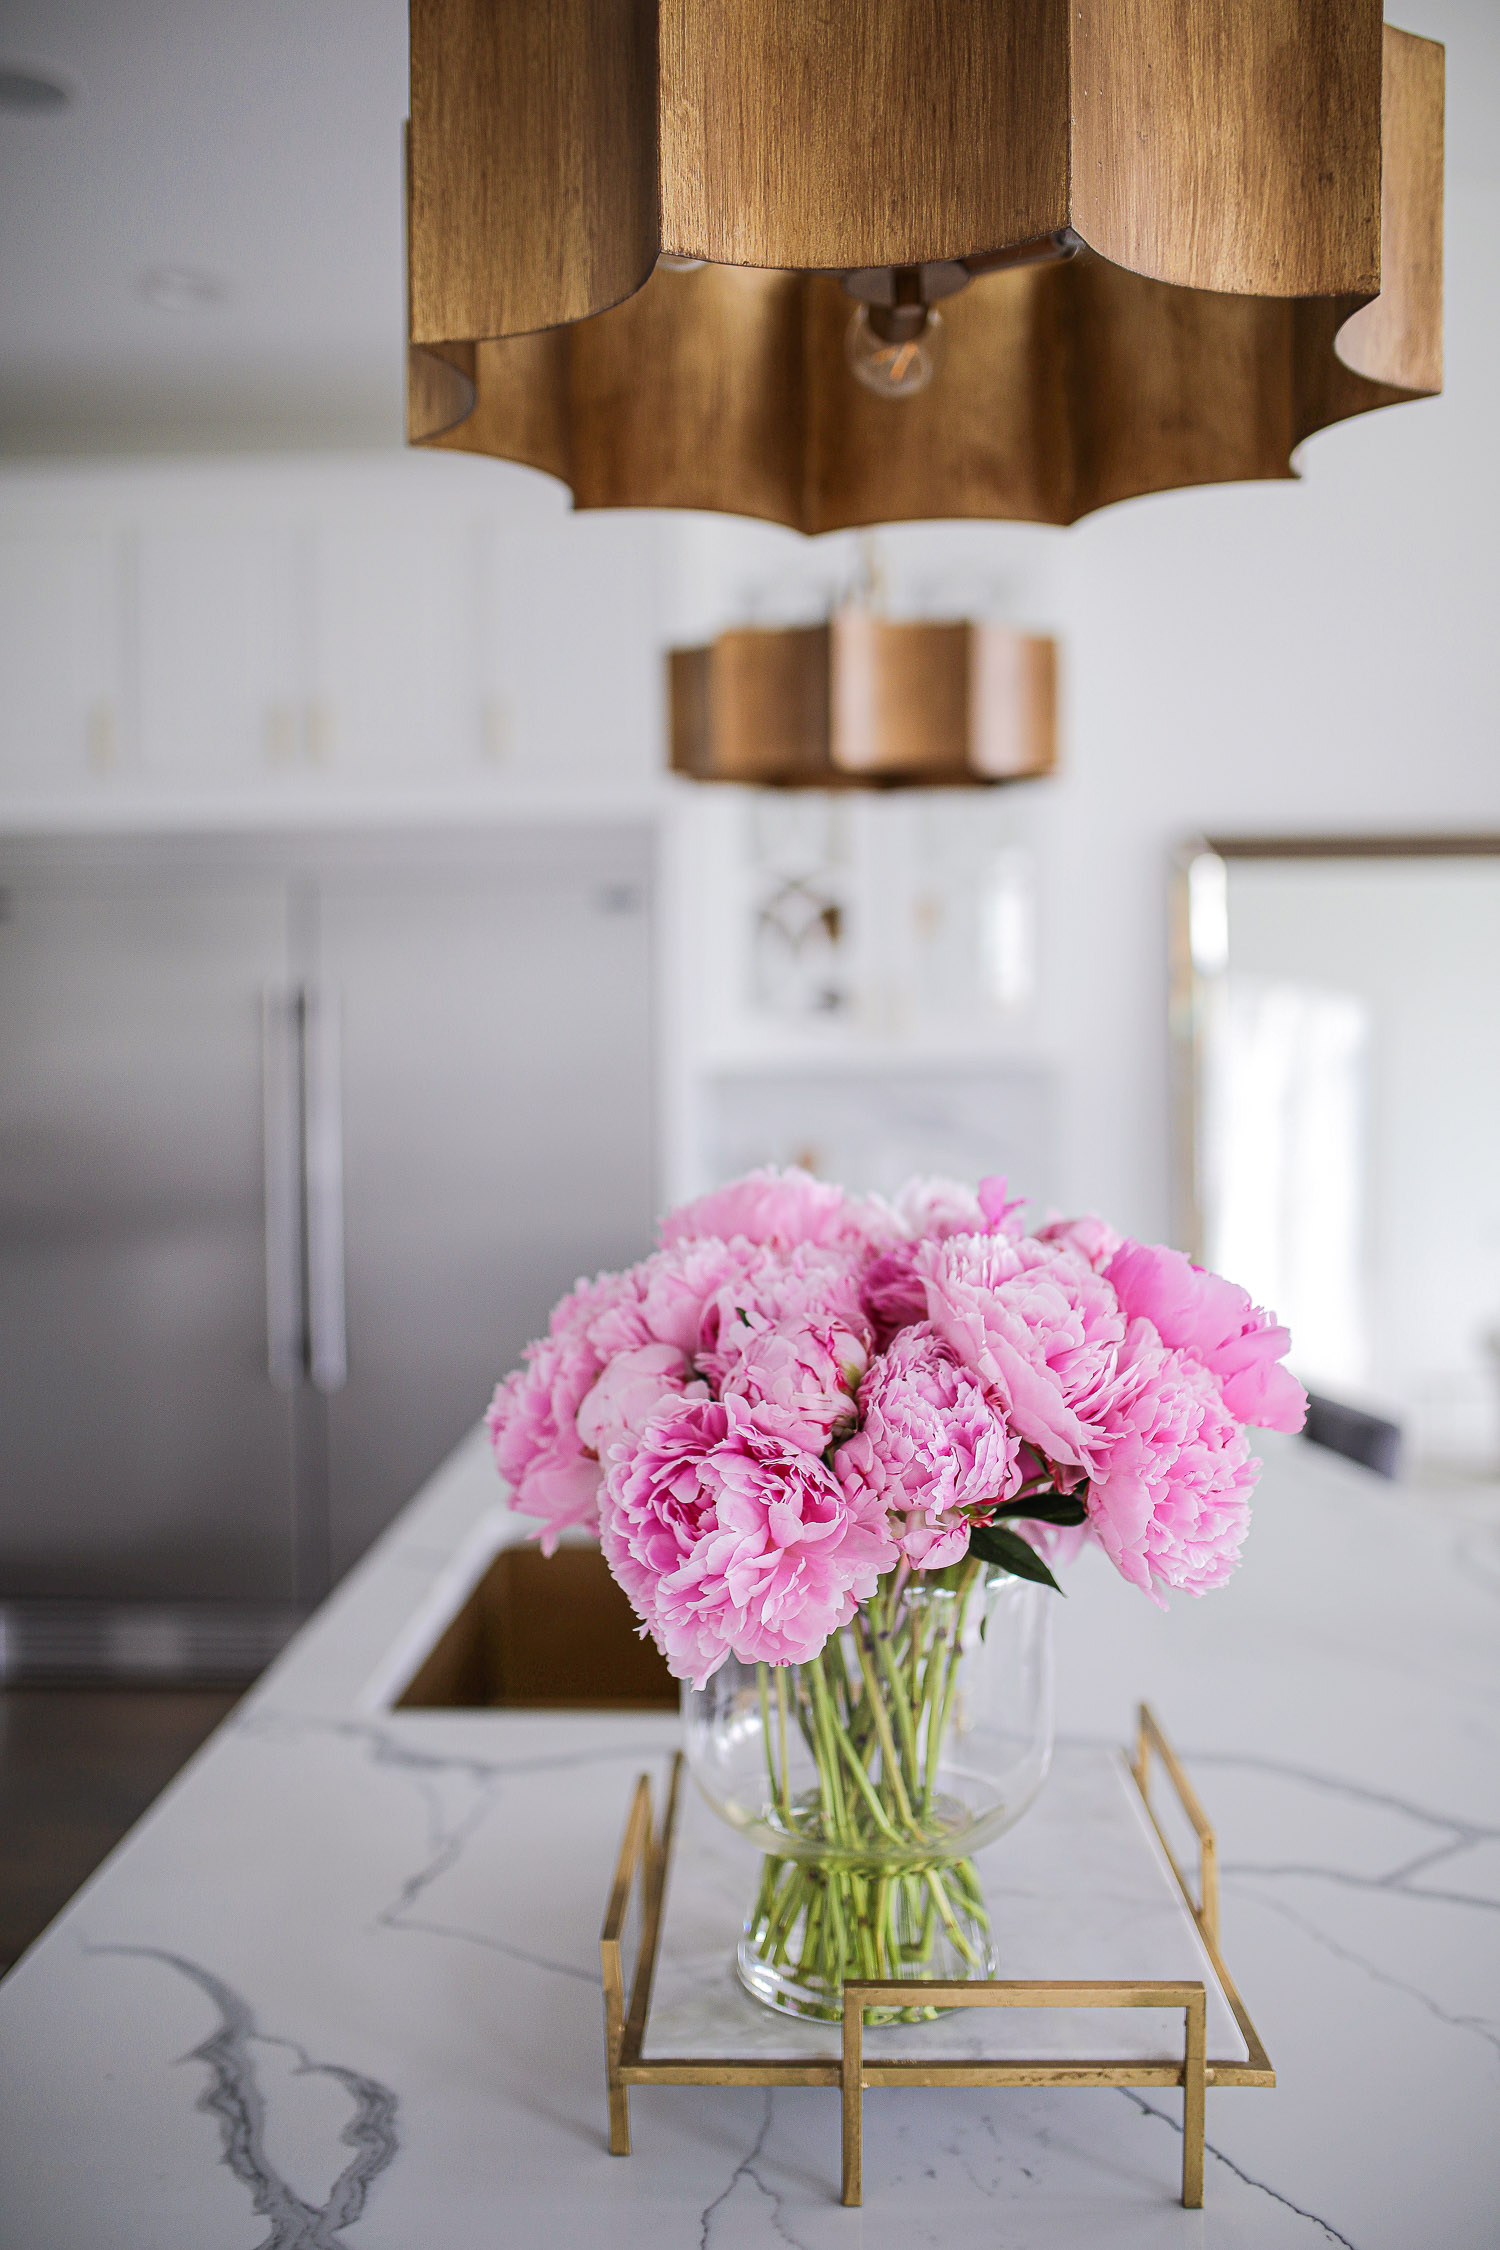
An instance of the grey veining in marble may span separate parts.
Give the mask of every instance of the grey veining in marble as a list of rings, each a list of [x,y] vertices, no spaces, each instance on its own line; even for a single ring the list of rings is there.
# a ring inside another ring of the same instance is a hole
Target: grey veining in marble
[[[1180,2101],[1156,2090],[880,2090],[867,2112],[865,2209],[839,2208],[837,2096],[816,2089],[644,2088],[633,2095],[634,2156],[605,2153],[598,1924],[635,1773],[665,1775],[677,1725],[663,1717],[415,1712],[389,1708],[412,1664],[500,1542],[516,1536],[478,1442],[464,1447],[0,1989],[0,2243],[12,2250],[436,2250],[781,2250],[1160,2250],[1173,2244],[1259,2250],[1495,2250],[1500,2172],[1500,1508],[1389,1488],[1302,1445],[1273,1443],[1243,1570],[1223,1593],[1159,1613],[1086,1557],[1059,1608],[1060,1788],[1125,1739],[1135,1698],[1151,1699],[1186,1761],[1221,1838],[1225,1957],[1279,2070],[1276,2091],[1210,2091],[1205,2212],[1176,2205]],[[994,1852],[996,1891],[1042,1888],[1047,1798]],[[754,1860],[726,1829],[714,1848]]]
[[[166,1950],[138,1945],[89,1948],[95,1952],[156,1960],[196,1984],[218,2011],[218,2024],[186,2059],[206,2065],[210,2079],[196,2106],[219,2120],[223,2163],[250,2191],[254,2210],[272,2223],[262,2250],[338,2250],[336,2236],[362,2216],[370,2184],[397,2154],[396,2097],[388,2087],[347,2067],[313,2060],[296,2041],[261,2031],[246,2001],[201,1965]],[[336,2082],[349,2096],[352,2114],[337,2138],[354,2152],[319,2206],[302,2199],[279,2172],[268,2153],[266,2103],[256,2070],[255,2045],[281,2046],[295,2056],[298,2075],[318,2075]]]

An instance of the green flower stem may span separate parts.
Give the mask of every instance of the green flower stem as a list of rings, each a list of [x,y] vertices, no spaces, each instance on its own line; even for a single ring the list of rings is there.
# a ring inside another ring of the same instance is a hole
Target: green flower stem
[[[853,1781],[881,1833],[891,1842],[899,1845],[903,1841],[887,1814],[845,1728],[841,1725],[834,1710],[831,1695],[819,1665],[815,1664],[812,1668],[815,1698],[821,1693],[821,1716],[830,1738],[844,1758]],[[844,1834],[839,1840],[853,1846],[859,1840],[846,1820]]]
[[[825,1836],[832,1842],[843,1842],[846,1826],[837,1756],[823,1721],[823,1709],[827,1696],[826,1684],[821,1671],[821,1659],[815,1659],[803,1668],[808,1681],[813,1717],[814,1751]]]
[[[958,1657],[961,1651],[962,1632],[969,1603],[975,1583],[983,1568],[982,1564],[976,1561],[964,1565],[959,1584],[952,1634],[952,1645],[946,1675],[937,1735],[939,1745],[948,1730],[953,1700],[957,1687]]]
[[[785,1763],[783,1750],[782,1774],[778,1775],[775,1759],[774,1742],[770,1714],[770,1667],[763,1661],[756,1666],[761,1711],[763,1746],[772,1801],[779,1806],[783,1803],[785,1792],[784,1775]]]
[[[807,1889],[805,1878],[798,1897],[806,1897],[806,1921],[803,1943],[803,1958],[809,1962],[821,1959],[824,1948],[824,1928],[826,1897],[815,1888]],[[778,1940],[777,1958],[785,1961],[793,1924],[788,1923],[786,1930]]]
[[[889,1978],[981,1969],[988,1944],[988,1921],[976,1871],[968,1861],[946,1861],[934,1822],[944,1745],[955,1715],[965,1626],[986,1566],[974,1559],[918,1580],[887,1580],[817,1658],[795,1668],[756,1668],[769,1800],[797,1854],[766,1857],[747,1932],[751,1952],[819,2012],[835,2013],[843,1982],[849,1975]],[[814,1787],[793,1792],[790,1740],[794,1720],[812,1758]],[[915,2019],[935,2012],[915,2005],[892,2014]]]
[[[928,1619],[925,1610],[910,1612],[909,1641],[910,1686],[906,1698],[909,1710],[915,1712],[921,1705],[923,1647],[926,1637]]]
[[[878,1661],[885,1678],[894,1710],[905,1762],[905,1778],[909,1797],[919,1789],[917,1742],[910,1701],[900,1665],[893,1653],[894,1626],[887,1610],[883,1621],[878,1613],[872,1617],[873,1635]]]
[[[924,1820],[931,1818],[938,1771],[943,1717],[946,1703],[947,1680],[953,1653],[949,1634],[940,1625],[929,1654],[923,1683],[926,1708],[925,1770],[920,1811]]]
[[[959,1927],[936,1871],[931,1869],[925,1878],[949,1937],[955,1948],[972,1967],[977,1965],[976,1957]]]
[[[909,1834],[921,1841],[927,1840],[916,1823],[903,1778],[890,1725],[872,1663],[856,1616],[854,1632],[855,1645],[882,1753],[884,1774],[890,1785],[896,1801],[896,1809]]]
[[[876,1977],[878,1970],[870,1924],[868,1886],[867,1881],[855,1873],[848,1877],[853,1913],[851,1919],[862,1971],[868,1977]]]

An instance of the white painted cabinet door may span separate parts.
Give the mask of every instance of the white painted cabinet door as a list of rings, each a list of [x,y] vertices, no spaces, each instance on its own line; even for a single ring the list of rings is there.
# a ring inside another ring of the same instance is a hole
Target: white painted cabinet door
[[[139,552],[139,730],[141,767],[150,779],[195,788],[252,786],[267,774],[304,763],[306,750],[308,654],[311,626],[305,537],[293,526],[237,525],[151,529],[141,536]]]
[[[106,535],[24,533],[0,537],[0,791],[29,797],[69,793],[114,769],[125,749],[125,717],[121,698],[120,570],[117,543]]]
[[[420,786],[471,779],[481,765],[481,715],[475,659],[476,598],[470,545],[459,525],[415,519],[382,520],[323,528],[317,536],[315,675],[308,746],[312,761],[332,779]]]

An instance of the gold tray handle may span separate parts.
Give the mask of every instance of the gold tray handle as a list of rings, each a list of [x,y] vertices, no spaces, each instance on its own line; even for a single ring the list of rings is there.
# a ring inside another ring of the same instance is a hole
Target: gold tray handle
[[[1136,1747],[1130,1768],[1175,1876],[1206,1939],[1216,1948],[1219,1941],[1219,1872],[1215,1834],[1185,1772],[1148,1703],[1139,1704]],[[1151,1756],[1153,1751],[1166,1773],[1181,1810],[1194,1831],[1198,1846],[1198,1875],[1196,1899],[1163,1833],[1150,1799]]]

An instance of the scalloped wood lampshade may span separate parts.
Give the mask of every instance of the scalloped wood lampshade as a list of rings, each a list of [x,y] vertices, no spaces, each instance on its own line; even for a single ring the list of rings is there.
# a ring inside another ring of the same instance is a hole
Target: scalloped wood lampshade
[[[1210,482],[1289,477],[1294,447],[1334,421],[1441,389],[1442,47],[1384,25],[1378,0],[819,0],[412,0],[409,252],[412,441],[523,461],[566,480],[578,507],[699,507],[764,517],[810,532],[892,520],[972,516],[1064,523],[1126,496]],[[946,354],[917,396],[881,397],[855,380],[845,346],[855,300],[939,306]]]
[[[1036,778],[1054,771],[1056,760],[1056,643],[996,625],[961,622],[892,622],[861,609],[845,609],[820,626],[783,629],[748,628],[723,633],[711,646],[670,651],[671,769],[696,780],[821,789],[967,786]]]

